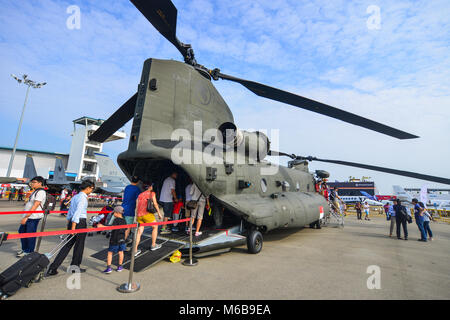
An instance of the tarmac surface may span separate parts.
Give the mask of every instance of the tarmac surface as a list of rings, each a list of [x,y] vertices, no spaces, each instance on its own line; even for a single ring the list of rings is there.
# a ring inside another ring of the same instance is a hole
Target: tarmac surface
[[[70,254],[59,270],[59,274],[21,290],[9,300],[71,299],[90,300],[96,299],[179,300],[229,300],[270,299],[279,300],[312,299],[446,299],[450,299],[450,225],[445,223],[431,223],[435,241],[425,243],[417,241],[419,232],[415,223],[408,225],[409,241],[389,237],[389,223],[383,215],[373,216],[371,221],[358,221],[354,215],[347,215],[344,229],[332,225],[318,230],[308,228],[276,230],[264,235],[263,250],[257,255],[248,254],[245,246],[234,248],[231,252],[199,259],[198,266],[190,267],[164,260],[147,270],[134,274],[134,280],[141,285],[141,289],[134,293],[120,294],[115,288],[128,281],[128,271],[103,274],[106,265],[90,255],[107,247],[110,240],[101,235],[86,238],[86,242],[82,267],[87,267],[87,272],[80,275],[80,289],[70,289],[71,275],[64,272],[69,262]],[[20,246],[20,240],[11,240],[3,243],[0,249],[0,273],[18,260],[14,255]],[[15,232],[18,228],[21,215],[1,215],[0,220],[0,231]],[[66,219],[54,213],[48,219],[46,229],[66,229]],[[59,241],[59,237],[43,237],[40,252],[49,252]],[[380,289],[368,289],[368,278],[374,279],[373,269],[379,267],[379,276]],[[0,200],[0,211],[20,210],[23,208]]]

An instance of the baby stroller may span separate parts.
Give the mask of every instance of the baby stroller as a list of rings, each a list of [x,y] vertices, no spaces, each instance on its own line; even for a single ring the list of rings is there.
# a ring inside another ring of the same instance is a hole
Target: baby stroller
[[[89,225],[93,226],[95,228],[98,224],[105,225],[109,225],[112,221],[111,222],[113,215],[113,210],[114,210],[112,206],[107,205],[100,210],[103,211],[108,211],[108,213],[101,213],[96,216],[92,216],[89,221]],[[111,231],[98,231],[97,234],[107,235],[106,236],[106,238],[109,238],[110,236]],[[88,236],[93,236],[93,233],[88,233]]]

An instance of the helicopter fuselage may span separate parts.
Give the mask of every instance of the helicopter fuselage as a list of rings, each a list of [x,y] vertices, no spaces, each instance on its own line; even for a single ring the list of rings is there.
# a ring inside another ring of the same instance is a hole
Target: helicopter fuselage
[[[183,176],[179,179],[180,183],[186,185],[188,176],[212,202],[213,207],[226,209],[261,230],[268,231],[282,227],[301,227],[319,220],[320,213],[327,213],[329,209],[326,199],[315,191],[315,178],[308,170],[308,165],[306,161],[297,164],[292,168],[274,164],[264,160],[265,152],[261,158],[259,145],[253,148],[253,144],[245,139],[251,138],[252,134],[244,135],[243,149],[232,145],[216,147],[222,138],[219,128],[225,124],[235,124],[231,111],[206,74],[187,64],[171,60],[147,59],[144,64],[141,80],[139,85],[136,105],[128,150],[118,156],[118,164],[128,177],[136,175],[146,182],[152,181],[157,186],[173,171],[181,172]],[[256,133],[257,138],[263,136]]]

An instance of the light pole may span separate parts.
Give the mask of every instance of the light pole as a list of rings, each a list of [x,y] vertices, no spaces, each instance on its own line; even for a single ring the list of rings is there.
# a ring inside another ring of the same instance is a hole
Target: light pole
[[[13,162],[15,155],[17,144],[21,129],[24,113],[27,101],[30,88],[31,87],[36,88],[40,88],[47,84],[46,83],[46,82],[41,83],[37,83],[27,78],[29,77],[25,74],[21,77],[24,79],[19,79],[18,77],[13,74],[10,75],[14,78],[14,79],[18,81],[19,84],[23,82],[24,84],[28,86],[24,103],[20,120],[19,126],[17,132],[15,141],[12,154],[10,160],[7,172],[7,177],[10,177],[10,175],[12,168]]]

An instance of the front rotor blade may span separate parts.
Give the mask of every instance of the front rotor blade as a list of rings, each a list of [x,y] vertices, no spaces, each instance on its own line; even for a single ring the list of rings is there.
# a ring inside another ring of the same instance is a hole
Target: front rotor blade
[[[382,172],[413,178],[445,184],[450,184],[450,179],[422,174],[406,171],[388,168],[376,166],[357,163],[337,160],[320,159],[313,157],[297,157],[297,159],[303,160],[314,161],[318,161],[331,163],[360,168]]]
[[[419,137],[408,133],[385,125],[337,108],[291,93],[259,83],[238,78],[219,73],[217,76],[223,79],[240,83],[242,85],[259,96],[288,104],[327,116],[371,130],[400,139],[410,139],[417,138]]]
[[[147,19],[159,32],[177,48],[184,57],[186,53],[176,36],[177,16],[177,10],[173,3],[169,0],[130,0],[133,4]]]
[[[124,104],[109,118],[91,135],[89,136],[89,140],[98,142],[102,143],[105,141],[128,122],[129,120],[133,118],[137,99],[137,92]]]

